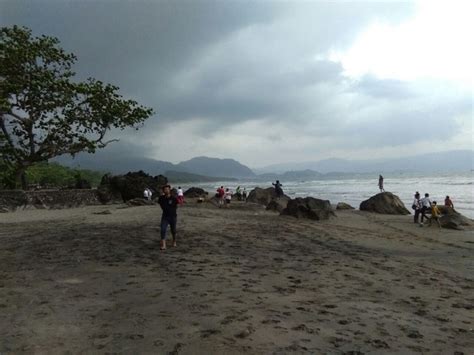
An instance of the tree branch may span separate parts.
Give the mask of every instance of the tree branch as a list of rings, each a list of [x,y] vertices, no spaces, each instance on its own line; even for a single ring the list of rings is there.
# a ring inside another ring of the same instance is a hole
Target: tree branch
[[[16,152],[14,144],[8,131],[5,124],[4,119],[3,117],[0,117],[0,127],[7,142],[11,149],[14,156],[18,158],[18,154]]]

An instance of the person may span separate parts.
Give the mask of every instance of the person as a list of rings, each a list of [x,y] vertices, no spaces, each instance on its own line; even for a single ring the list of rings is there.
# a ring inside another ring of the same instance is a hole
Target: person
[[[244,186],[242,193],[242,197],[243,201],[246,201],[247,196],[247,192],[245,187]]]
[[[221,186],[221,187],[217,189],[217,193],[216,196],[218,199],[218,204],[219,208],[223,206],[224,205],[225,191],[223,186]]]
[[[163,193],[159,198],[158,202],[162,210],[162,213],[160,229],[161,236],[160,245],[160,250],[166,250],[166,233],[169,224],[171,230],[172,238],[172,244],[175,248],[177,245],[177,212],[178,202],[177,197],[171,195],[171,185],[166,185],[162,187]]]
[[[429,218],[426,214],[427,211],[431,209],[431,202],[429,198],[429,194],[427,193],[425,193],[424,198],[420,200],[422,208],[421,209],[421,222],[420,224],[422,227],[424,219],[425,218],[429,220]]]
[[[184,196],[183,189],[179,186],[177,190],[177,196],[178,204],[180,205],[184,204]]]
[[[236,189],[236,195],[238,200],[241,201],[242,199],[241,189],[239,185]]]
[[[384,179],[382,175],[379,175],[379,180],[378,184],[380,191],[381,192],[385,192],[383,185],[383,183]]]
[[[147,187],[146,187],[143,193],[145,199],[147,200],[151,200],[153,194],[151,190]]]
[[[279,198],[283,195],[282,185],[283,186],[279,181],[280,180],[276,180],[276,182],[271,184],[275,187],[275,191],[278,199]]]
[[[437,223],[438,225],[438,228],[441,228],[440,220],[439,219],[441,215],[441,214],[437,206],[437,202],[435,201],[433,201],[431,205],[431,217],[429,221],[429,226],[431,226],[433,218]]]
[[[414,223],[418,223],[421,210],[422,207],[420,199],[420,195],[418,191],[417,191],[414,196],[414,200],[412,206],[413,211],[414,209]]]
[[[446,196],[444,203],[445,206],[454,209],[454,205],[451,199],[450,200],[450,196]]]
[[[226,205],[228,208],[231,202],[232,196],[232,191],[228,188],[226,188],[225,195],[225,199]]]

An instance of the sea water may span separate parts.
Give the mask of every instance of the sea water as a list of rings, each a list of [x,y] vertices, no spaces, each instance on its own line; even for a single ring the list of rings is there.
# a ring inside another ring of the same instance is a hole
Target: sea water
[[[474,220],[474,172],[452,174],[448,173],[443,173],[432,175],[401,173],[384,174],[384,189],[398,196],[410,211],[415,192],[419,191],[422,197],[429,192],[431,200],[443,205],[445,197],[449,195],[454,204],[456,210]],[[378,175],[371,176],[365,175],[346,175],[341,177],[329,178],[307,181],[282,181],[284,193],[292,198],[309,196],[328,200],[334,205],[340,202],[345,202],[358,209],[361,202],[378,193]],[[185,185],[200,187],[211,193],[215,192],[216,188],[220,186],[229,187],[234,193],[237,186],[244,188],[249,192],[255,187],[265,188],[272,186],[270,181],[258,181],[243,180],[239,181],[224,181],[208,183],[194,183]]]

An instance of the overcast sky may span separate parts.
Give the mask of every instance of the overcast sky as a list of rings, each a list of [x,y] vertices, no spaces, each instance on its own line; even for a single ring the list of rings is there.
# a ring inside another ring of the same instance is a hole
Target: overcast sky
[[[117,133],[121,139],[109,152],[120,151],[175,162],[201,155],[235,159],[254,168],[275,163],[308,161],[334,157],[353,159],[396,157],[455,149],[473,149],[473,47],[472,42],[474,1],[319,1],[309,2],[235,1],[88,1],[46,0],[40,1],[0,0],[0,26],[23,25],[32,29],[36,35],[45,34],[58,37],[64,47],[78,56],[76,71],[81,78],[92,76],[119,86],[123,95],[155,109],[156,113],[138,133],[132,130]]]

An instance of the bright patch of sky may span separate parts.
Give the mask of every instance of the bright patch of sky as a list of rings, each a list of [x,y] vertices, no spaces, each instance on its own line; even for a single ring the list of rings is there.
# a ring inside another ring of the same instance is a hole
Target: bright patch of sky
[[[419,1],[416,15],[406,22],[397,25],[393,25],[379,21],[372,23],[358,37],[352,46],[346,51],[330,51],[329,60],[342,63],[346,75],[353,77],[360,77],[366,74],[371,74],[381,79],[394,79],[410,81],[420,79],[444,79],[457,82],[464,86],[472,88],[474,58],[473,54],[472,35],[474,29],[472,17],[474,13],[474,1]]]

